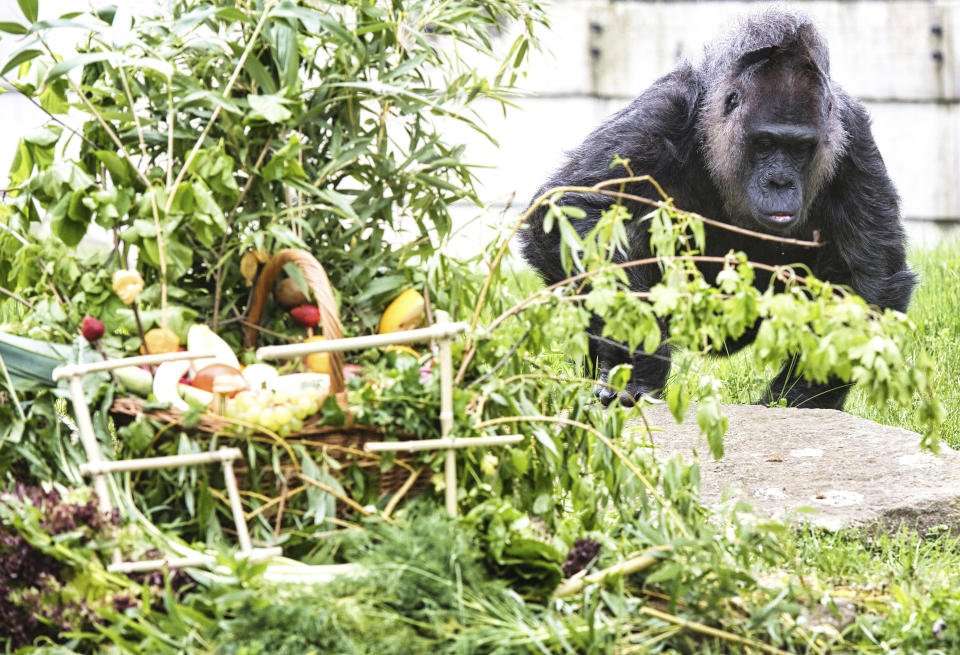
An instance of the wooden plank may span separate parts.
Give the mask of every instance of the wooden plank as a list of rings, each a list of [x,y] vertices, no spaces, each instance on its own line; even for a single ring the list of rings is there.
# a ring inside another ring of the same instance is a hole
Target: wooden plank
[[[960,25],[960,4],[943,0],[922,3],[902,0],[853,2],[815,1],[796,4],[816,21],[830,45],[832,78],[857,97],[884,100],[957,100],[960,93],[957,60],[960,49],[955,31]],[[612,97],[633,97],[685,58],[695,62],[701,58],[703,45],[736,21],[738,17],[755,10],[756,4],[745,2],[696,3],[692,2],[623,2],[611,4],[597,3],[588,9],[588,22],[600,26],[590,31],[590,46],[595,54],[585,53],[593,70],[595,94]]]

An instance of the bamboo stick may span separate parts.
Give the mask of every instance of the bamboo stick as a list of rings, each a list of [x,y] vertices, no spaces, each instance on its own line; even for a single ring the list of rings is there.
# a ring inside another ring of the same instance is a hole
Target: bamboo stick
[[[82,385],[82,377],[78,375],[69,376],[69,386],[77,427],[88,462],[80,467],[82,473],[85,466],[97,467],[105,464],[101,457],[100,449],[86,402]],[[101,473],[94,475],[94,489],[98,498],[98,505],[101,512],[108,514],[112,511],[112,506],[105,476]],[[56,369],[53,377],[56,379]]]
[[[136,471],[199,465],[211,463],[231,461],[242,457],[241,451],[236,448],[221,448],[216,451],[145,458],[110,461],[94,460],[88,453],[89,462],[80,465],[81,474],[95,476],[107,473]]]
[[[587,585],[602,582],[607,576],[619,574],[626,575],[638,572],[656,564],[661,559],[655,554],[669,549],[669,546],[655,546],[638,555],[619,562],[609,567],[588,575],[570,578],[559,585],[553,595],[556,599],[577,594]]]
[[[212,352],[181,351],[175,352],[147,355],[78,364],[69,364],[55,368],[52,376],[54,381],[81,376],[89,373],[109,370],[129,366],[151,366],[170,361],[216,357],[216,353]]]
[[[518,443],[525,438],[521,433],[512,435],[500,435],[466,438],[447,438],[389,442],[367,442],[363,448],[368,452],[399,451],[405,451],[409,452],[426,450],[457,449],[472,447],[494,446]]]
[[[335,352],[380,347],[389,345],[417,343],[435,339],[440,340],[450,339],[466,331],[466,324],[461,322],[444,322],[429,327],[392,333],[335,339],[306,343],[266,346],[257,349],[256,354],[257,359],[265,360],[295,357],[321,352]]]
[[[119,562],[109,566],[107,571],[126,573],[147,571],[165,568],[204,567],[208,568],[214,566],[217,560],[214,555],[197,555],[188,557],[172,558],[164,558],[148,560]],[[241,553],[238,559],[245,559],[251,562],[262,562],[282,555],[282,549],[278,547],[252,549],[246,553]]]
[[[452,446],[455,440],[451,434],[454,420],[452,393],[452,361],[451,346],[449,338],[437,337],[439,343],[440,385],[441,406],[439,416],[441,428],[441,442],[445,442],[440,447],[446,449],[444,466],[445,486],[445,505],[449,516],[457,516],[456,494],[457,496],[456,461]],[[437,323],[434,327],[446,325],[449,320],[449,315],[443,311],[437,311],[436,316]],[[461,324],[465,330],[465,324]]]

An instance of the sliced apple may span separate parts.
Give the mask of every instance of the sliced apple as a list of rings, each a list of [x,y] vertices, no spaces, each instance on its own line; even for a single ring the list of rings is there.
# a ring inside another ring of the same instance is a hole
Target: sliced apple
[[[179,361],[170,361],[162,363],[158,366],[154,376],[152,388],[153,394],[158,402],[169,403],[172,407],[181,411],[189,410],[189,404],[181,398],[179,391],[179,380],[185,376],[190,367],[190,360],[181,360]]]
[[[229,345],[206,325],[202,324],[195,324],[188,330],[187,341],[187,350],[195,352],[211,352],[215,353],[214,357],[193,360],[192,370],[196,372],[214,363],[224,364],[238,370],[241,368],[237,357]]]

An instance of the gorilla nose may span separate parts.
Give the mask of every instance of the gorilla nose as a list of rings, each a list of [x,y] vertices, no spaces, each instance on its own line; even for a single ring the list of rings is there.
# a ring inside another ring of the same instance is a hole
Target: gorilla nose
[[[789,189],[793,187],[793,180],[787,176],[773,176],[768,179],[768,186],[773,190],[780,191]]]

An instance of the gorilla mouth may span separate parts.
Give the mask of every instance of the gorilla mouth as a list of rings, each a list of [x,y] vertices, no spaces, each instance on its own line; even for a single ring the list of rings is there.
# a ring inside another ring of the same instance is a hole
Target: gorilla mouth
[[[800,215],[800,211],[792,211],[781,209],[775,211],[763,210],[755,212],[755,218],[760,225],[775,232],[780,233],[790,229],[797,221]]]

